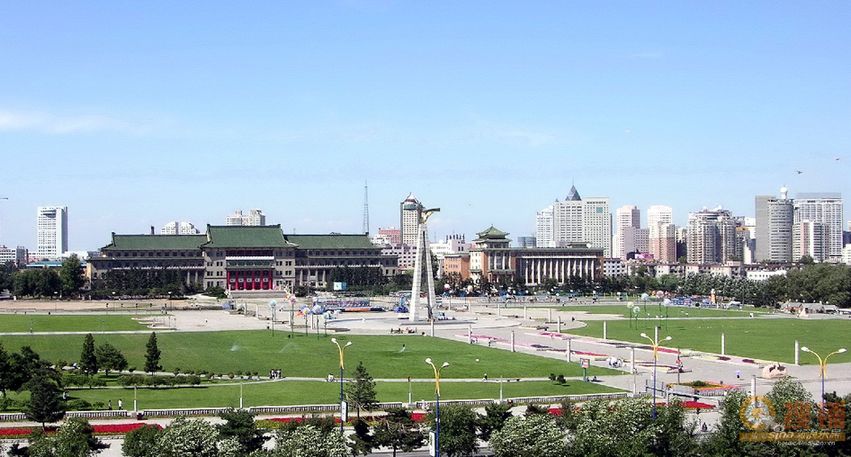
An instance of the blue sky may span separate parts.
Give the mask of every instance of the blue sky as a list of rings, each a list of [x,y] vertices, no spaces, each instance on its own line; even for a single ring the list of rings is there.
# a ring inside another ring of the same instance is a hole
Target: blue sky
[[[249,7],[223,2],[6,2],[0,5],[0,197],[0,244],[35,246],[35,207],[58,203],[69,205],[72,249],[95,249],[109,241],[109,232],[140,233],[171,220],[190,220],[198,226],[220,222],[236,208],[261,208],[288,232],[360,231],[364,180],[369,180],[372,227],[398,225],[398,204],[411,190],[427,205],[443,208],[430,224],[433,234],[473,233],[493,223],[514,236],[533,233],[535,212],[566,194],[573,180],[582,196],[610,196],[613,209],[625,204],[674,206],[676,222],[684,223],[689,211],[720,204],[742,215],[753,215],[753,197],[788,185],[792,191],[837,191],[851,197],[851,2],[750,2],[404,2],[351,0],[332,2],[251,2]]]

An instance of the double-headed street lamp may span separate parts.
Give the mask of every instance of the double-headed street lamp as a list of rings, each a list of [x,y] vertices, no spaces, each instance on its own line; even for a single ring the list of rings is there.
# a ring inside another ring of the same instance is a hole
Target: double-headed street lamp
[[[344,349],[352,345],[352,341],[349,341],[343,346],[340,345],[336,338],[332,338],[331,341],[338,347],[339,355],[340,379],[340,403],[341,421],[340,430],[342,435],[345,419],[345,406],[343,386],[344,368]]]
[[[440,393],[440,371],[445,367],[449,366],[449,362],[444,362],[439,368],[434,365],[431,358],[426,358],[425,362],[433,368],[435,381],[436,408],[435,421],[435,457],[440,457],[440,446],[439,442],[440,426],[440,411],[439,407]]]
[[[818,358],[820,367],[821,385],[821,404],[824,409],[825,381],[827,365],[829,357],[833,355],[846,352],[847,348],[841,348],[829,354],[822,359],[822,357],[814,351],[805,346],[801,347],[801,351],[810,353],[814,355]]]
[[[657,384],[656,376],[657,368],[658,349],[660,344],[658,333],[658,325],[655,328],[654,338],[650,338],[646,333],[641,333],[640,336],[649,340],[651,343],[653,350],[653,385],[652,387],[653,393],[652,418],[655,420],[657,416],[656,394]],[[669,341],[673,338],[667,336],[661,341]]]

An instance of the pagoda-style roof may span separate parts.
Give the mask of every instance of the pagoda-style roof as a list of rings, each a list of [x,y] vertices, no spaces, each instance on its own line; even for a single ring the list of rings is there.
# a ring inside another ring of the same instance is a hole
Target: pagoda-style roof
[[[163,235],[141,234],[118,234],[112,233],[112,242],[101,249],[104,251],[163,250],[197,250],[207,239],[206,235]]]
[[[259,226],[216,226],[208,225],[206,237],[208,241],[202,246],[206,248],[263,248],[286,247],[296,247],[284,238],[280,225]]]
[[[367,234],[341,234],[334,233],[330,234],[296,234],[284,235],[287,242],[294,243],[300,249],[381,249],[372,243]]]
[[[477,235],[479,240],[484,240],[505,239],[509,233],[500,230],[491,225],[490,227],[481,232],[478,232]]]
[[[573,184],[567,196],[566,197],[566,201],[581,201],[581,198],[577,190]]]

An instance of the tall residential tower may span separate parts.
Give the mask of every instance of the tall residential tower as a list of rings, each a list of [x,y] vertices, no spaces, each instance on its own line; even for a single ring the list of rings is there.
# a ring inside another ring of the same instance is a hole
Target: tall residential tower
[[[36,254],[39,259],[58,259],[64,252],[68,251],[68,208],[65,206],[45,206],[37,208],[37,247]]]

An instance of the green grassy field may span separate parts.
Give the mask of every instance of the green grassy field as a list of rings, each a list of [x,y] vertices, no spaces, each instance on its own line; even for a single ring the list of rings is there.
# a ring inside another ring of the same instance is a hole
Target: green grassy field
[[[131,315],[56,315],[34,314],[0,314],[0,333],[9,332],[61,332],[128,331],[145,330],[146,327],[133,320]]]
[[[648,313],[652,319],[657,315],[663,315],[667,312],[668,316],[672,318],[711,317],[749,317],[749,313],[753,312],[756,316],[766,313],[766,310],[753,308],[745,308],[745,310],[735,310],[713,309],[675,306],[661,307],[655,304],[649,304],[645,307],[638,302],[632,306],[638,306],[641,310],[639,317],[646,318]],[[559,310],[565,312],[586,312],[590,314],[607,314],[618,315],[626,318],[630,318],[629,309],[625,304],[620,305],[589,305],[563,306]]]
[[[288,381],[274,383],[244,384],[243,389],[244,406],[288,405],[305,404],[333,404],[339,400],[339,383]],[[148,409],[239,406],[239,385],[229,385],[178,389],[137,389],[138,409]],[[589,382],[573,381],[561,386],[545,380],[545,382],[521,382],[503,383],[503,397],[565,395],[616,392],[620,390]],[[447,381],[441,383],[441,399],[470,399],[499,398],[499,384],[495,382],[455,382]],[[93,389],[70,391],[69,398],[81,398],[91,403],[112,401],[113,408],[117,407],[117,400],[122,398],[125,409],[133,409],[133,389]],[[405,382],[381,382],[377,384],[378,401],[395,402],[407,402],[409,385]],[[434,399],[434,384],[430,382],[416,382],[411,384],[413,401]]]
[[[725,332],[726,354],[752,358],[790,363],[794,362],[794,341],[798,340],[802,346],[807,346],[823,356],[841,347],[847,347],[851,330],[851,320],[752,319],[740,320],[696,320],[671,320],[661,326],[660,337],[671,336],[672,340],[663,345],[668,347],[720,353],[720,334]],[[611,339],[641,343],[648,343],[646,339],[639,337],[643,331],[652,337],[654,321],[640,321],[637,329],[629,326],[630,320],[607,322],[607,336]],[[602,337],[602,321],[587,321],[587,327],[570,330],[570,334],[598,337]],[[851,362],[851,354],[847,352],[831,357],[830,362]],[[801,352],[799,361],[804,364],[818,363],[813,355]]]
[[[282,369],[286,377],[324,377],[328,374],[339,372],[337,347],[330,341],[330,337],[265,331],[158,333],[159,348],[162,352],[161,364],[165,371],[172,371],[176,366],[183,370],[204,370],[217,373],[256,371],[264,375],[274,368]],[[428,378],[433,376],[432,368],[423,361],[429,356],[437,363],[447,361],[452,365],[441,372],[444,378],[477,378],[488,372],[491,376],[526,377],[545,377],[552,373],[578,377],[583,372],[576,363],[568,364],[563,361],[436,338],[417,336],[376,336],[338,335],[340,342],[352,341],[353,345],[346,349],[347,369],[352,370],[361,360],[374,378]],[[29,345],[46,360],[79,361],[84,335],[28,335],[0,337],[7,351],[17,351],[22,345]],[[141,370],[144,365],[145,346],[149,334],[96,335],[95,344],[109,342],[124,353],[131,367]],[[600,375],[613,372],[605,369],[591,367],[589,375]]]

